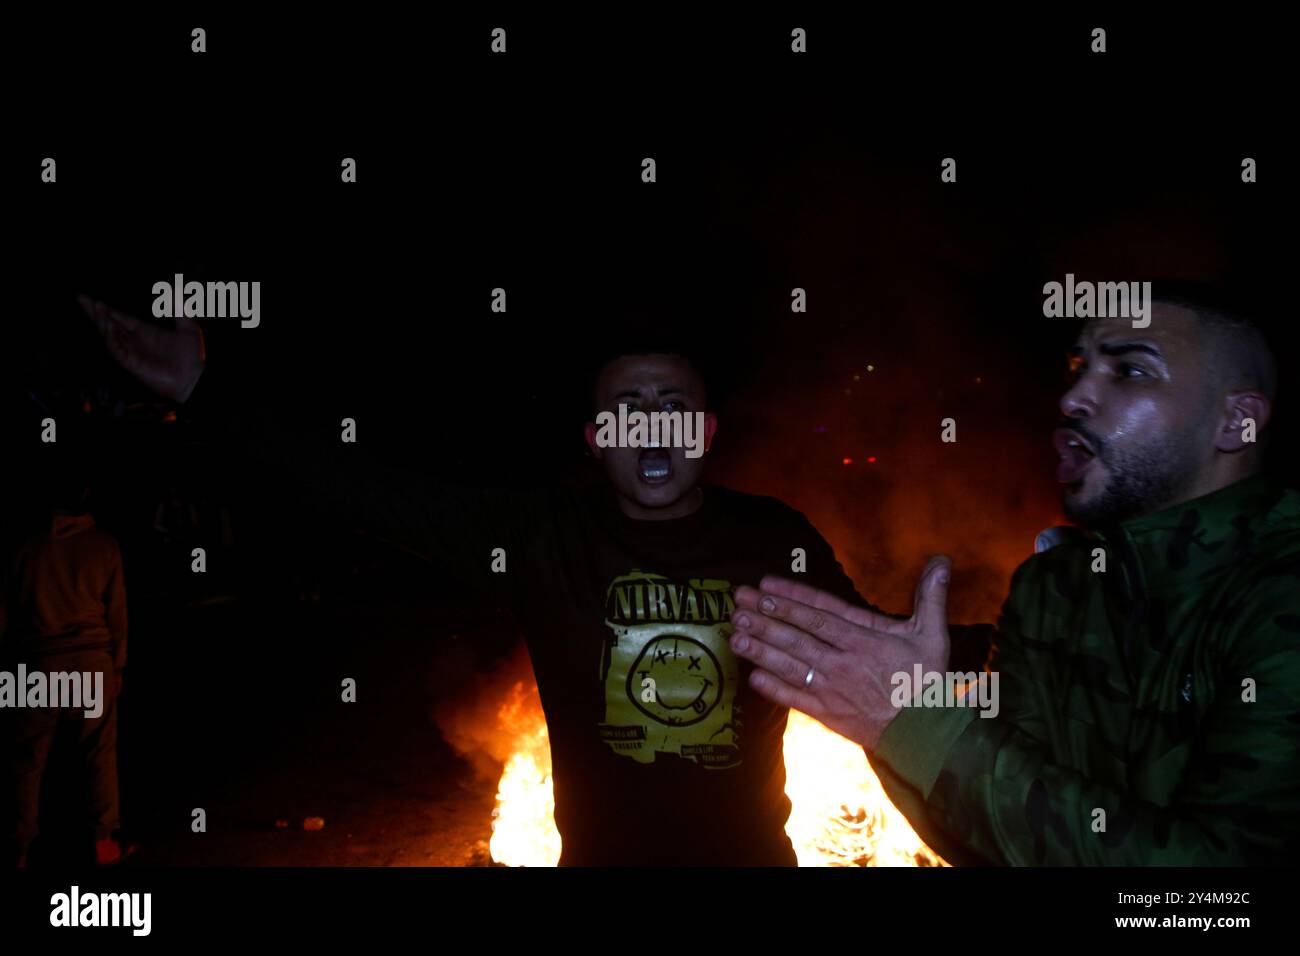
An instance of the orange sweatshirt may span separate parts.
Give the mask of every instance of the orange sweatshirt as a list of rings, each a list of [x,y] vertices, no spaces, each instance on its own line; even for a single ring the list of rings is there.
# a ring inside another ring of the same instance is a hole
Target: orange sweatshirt
[[[112,653],[118,670],[125,666],[127,617],[121,553],[113,536],[95,528],[91,515],[55,514],[48,530],[29,539],[17,551],[7,589],[5,614],[0,617],[5,642],[21,654],[46,654],[77,650],[106,649]]]

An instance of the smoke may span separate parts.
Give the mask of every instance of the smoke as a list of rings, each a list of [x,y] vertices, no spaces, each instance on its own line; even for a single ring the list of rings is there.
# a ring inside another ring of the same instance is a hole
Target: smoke
[[[1147,275],[1214,275],[1227,266],[1214,236],[1229,224],[1179,212],[1193,201],[1123,214],[1109,195],[1081,211],[1071,178],[1042,183],[1044,202],[1013,204],[996,188],[939,191],[933,167],[889,166],[877,156],[810,145],[755,162],[734,158],[720,166],[709,215],[697,209],[691,232],[708,238],[702,278],[681,280],[678,252],[691,235],[671,236],[668,264],[646,272],[674,295],[664,319],[684,316],[696,333],[711,394],[723,395],[708,480],[744,491],[775,496],[804,512],[831,545],[863,597],[896,613],[910,613],[917,578],[929,555],[944,553],[954,560],[948,618],[963,623],[995,621],[1016,567],[1031,556],[1036,533],[1062,522],[1050,440],[1065,382],[1064,353],[1077,327],[1043,318],[1041,288],[1046,278],[1099,270],[1122,280]],[[490,676],[455,715],[455,738],[500,751],[497,708],[528,665],[521,655],[517,669]],[[806,290],[807,312],[790,311],[794,288]],[[955,443],[941,440],[946,419],[955,426]]]
[[[543,721],[540,701],[526,647],[520,642],[509,657],[487,671],[477,669],[472,654],[452,652],[440,659],[436,682],[437,689],[434,719],[444,739],[469,762],[480,778],[494,782],[500,777],[504,765],[517,746],[520,734]]]
[[[746,373],[721,409],[711,480],[746,491],[772,495],[803,511],[833,547],[864,598],[897,613],[910,613],[917,578],[929,555],[945,553],[954,560],[949,619],[959,622],[994,621],[1015,568],[1032,554],[1034,537],[1041,529],[1061,522],[1049,438],[1064,377],[1064,350],[1072,329],[1043,320],[1037,286],[1001,236],[970,224],[938,225],[919,206],[904,218],[900,200],[879,195],[833,201],[804,196],[771,269],[808,291],[808,313],[790,314],[789,291],[772,290],[757,335],[735,348]],[[955,430],[955,442],[942,441],[945,422]]]
[[[935,188],[933,172],[867,155],[812,145],[774,166],[742,166],[727,171],[735,199],[720,219],[749,238],[748,261],[725,285],[753,291],[739,311],[745,319],[728,331],[732,386],[721,406],[710,481],[777,497],[804,512],[833,547],[864,598],[897,613],[910,613],[917,578],[929,555],[944,553],[954,559],[949,619],[962,623],[995,621],[1015,568],[1032,554],[1035,534],[1062,521],[1049,440],[1065,385],[1064,354],[1076,329],[1043,317],[1041,290],[1049,249],[1064,245],[1069,224],[1053,220],[1055,206],[1011,205],[997,189],[948,193]],[[792,313],[792,289],[806,290],[807,311]],[[955,427],[955,442],[941,441],[945,420]]]
[[[994,621],[1015,567],[1031,555],[1036,532],[1060,520],[1050,477],[1051,461],[1046,429],[1039,435],[1014,420],[985,419],[980,410],[1007,397],[995,381],[971,371],[949,383],[943,394],[922,395],[919,402],[903,396],[920,386],[913,361],[879,347],[863,349],[828,377],[832,380],[795,395],[754,395],[746,418],[761,419],[762,429],[748,422],[741,444],[727,450],[714,473],[727,485],[780,498],[803,512],[828,541],[865,598],[896,613],[910,613],[916,581],[929,555],[945,553],[954,560],[949,616],[955,621]],[[944,419],[952,419],[956,442],[940,441]],[[993,394],[966,399],[965,393],[983,389]],[[719,444],[726,441],[725,420],[719,432]]]

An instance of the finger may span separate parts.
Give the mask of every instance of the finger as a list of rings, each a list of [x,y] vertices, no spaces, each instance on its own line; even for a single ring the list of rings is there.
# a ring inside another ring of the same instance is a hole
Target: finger
[[[769,574],[763,577],[759,587],[761,591],[778,595],[818,609],[825,610],[847,619],[854,609],[848,602],[831,593],[808,584]]]
[[[736,631],[730,639],[731,646],[737,655],[776,675],[791,685],[804,686],[809,672],[816,669],[819,661],[808,661],[799,659],[770,643],[744,631]]]
[[[913,620],[915,633],[927,634],[947,626],[947,612],[946,608],[951,568],[951,561],[947,556],[939,555],[931,559],[924,570],[918,583],[914,604]]]
[[[831,593],[801,582],[797,582],[774,575],[766,575],[760,583],[760,589],[764,592],[787,598],[809,606],[828,611],[852,623],[886,633],[895,633],[906,622],[850,603]]]
[[[795,646],[813,639],[819,646],[813,650],[820,650],[820,645],[827,644],[838,649],[846,649],[860,643],[863,636],[863,629],[829,612],[763,592],[753,608],[740,606],[731,618],[739,628],[751,630],[766,639],[770,636],[773,641],[797,656],[802,656]],[[742,616],[747,623],[741,623]]]
[[[103,331],[106,324],[106,317],[97,311],[95,307],[96,304],[92,298],[85,294],[79,294],[76,298],[78,303],[83,309],[91,320]]]
[[[197,340],[198,358],[198,364],[203,367],[206,363],[206,340],[201,326],[195,318],[183,315],[177,317],[175,321],[175,333],[188,335]]]
[[[107,334],[110,328],[110,321],[103,303],[86,295],[78,295],[77,300],[83,309],[102,334]]]
[[[836,652],[836,645],[825,642],[792,624],[766,617],[760,613],[742,609],[733,612],[731,621],[739,630],[747,632],[810,665],[816,666],[827,654]],[[845,643],[851,643],[846,639],[841,639]]]
[[[749,679],[750,686],[762,696],[783,707],[796,709],[820,720],[825,712],[818,698],[809,691],[799,689],[788,684],[769,672],[759,669],[752,672]]]
[[[140,329],[142,324],[140,320],[129,315],[113,309],[106,309],[107,313],[110,320],[124,330],[130,333],[135,333]]]
[[[90,313],[100,332],[103,340],[110,354],[125,368],[133,374],[139,374],[142,359],[138,352],[138,343],[127,325],[113,319],[111,310],[102,301],[94,300],[90,305]]]

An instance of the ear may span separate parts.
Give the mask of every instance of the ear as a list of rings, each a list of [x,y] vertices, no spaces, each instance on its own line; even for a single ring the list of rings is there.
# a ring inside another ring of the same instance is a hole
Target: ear
[[[597,430],[597,426],[592,422],[588,422],[584,427],[584,437],[589,448],[593,456],[598,460],[603,459],[603,451],[596,442]]]
[[[1258,441],[1258,435],[1264,429],[1271,415],[1271,401],[1265,394],[1253,390],[1230,392],[1223,400],[1223,419],[1216,435],[1216,449],[1226,453],[1235,453],[1251,447],[1251,441]],[[1247,429],[1247,419],[1253,420],[1253,429]]]
[[[704,445],[706,453],[710,450],[717,428],[717,417],[715,413],[711,412],[706,412],[704,416]]]

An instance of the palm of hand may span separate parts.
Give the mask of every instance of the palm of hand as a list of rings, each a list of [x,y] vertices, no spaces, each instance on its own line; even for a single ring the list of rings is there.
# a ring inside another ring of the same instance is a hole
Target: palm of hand
[[[205,353],[202,331],[192,318],[178,318],[174,330],[154,325],[109,308],[103,303],[79,295],[78,301],[96,326],[111,356],[129,373],[153,391],[172,400],[183,402],[190,396],[204,367]]]

